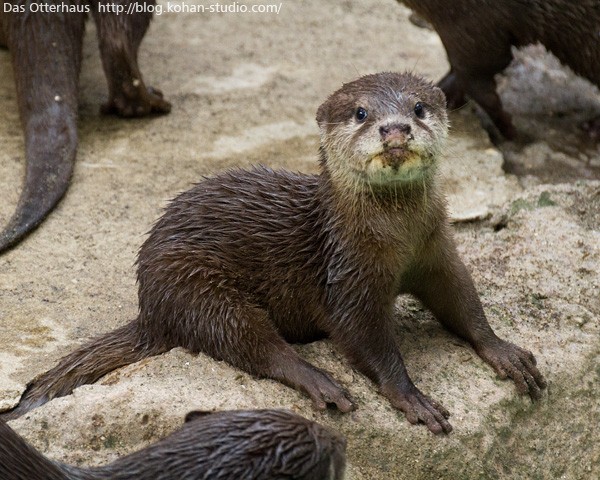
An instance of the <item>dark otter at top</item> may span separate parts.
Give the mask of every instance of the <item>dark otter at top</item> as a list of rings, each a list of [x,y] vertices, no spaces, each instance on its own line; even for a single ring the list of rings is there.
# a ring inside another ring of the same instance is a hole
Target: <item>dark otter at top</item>
[[[176,432],[141,450],[121,458],[108,465],[90,468],[76,467],[49,460],[31,446],[0,419],[0,479],[5,480],[165,480],[247,480],[340,480],[344,477],[346,441],[342,436],[330,429],[285,410],[233,410],[213,413],[198,411],[188,413],[185,424]]]
[[[512,59],[511,45],[518,47],[540,42],[564,64],[568,66],[577,74],[586,78],[600,88],[600,2],[593,0],[569,1],[565,0],[455,0],[448,2],[441,0],[397,0],[412,9],[432,24],[444,44],[450,65],[450,70],[438,84],[446,95],[449,108],[457,108],[465,104],[465,94],[477,102],[487,113],[506,139],[515,139],[516,133],[509,114],[504,109],[497,93],[494,76],[504,70]],[[600,117],[589,122],[588,128],[592,137],[600,138]]]
[[[107,2],[76,0],[68,3],[74,11],[62,12],[31,11],[34,1],[4,1],[0,16],[0,45],[9,47],[11,53],[20,115],[25,134],[26,166],[25,184],[15,212],[0,234],[0,253],[12,247],[39,225],[60,200],[68,188],[75,161],[77,142],[78,85],[86,11],[91,11],[96,24],[103,66],[108,82],[109,98],[102,111],[127,117],[169,112],[170,104],[162,98],[161,92],[146,86],[137,63],[138,49],[151,19],[151,13],[118,14],[99,8]],[[123,4],[126,10],[130,0],[112,0],[110,5]],[[155,0],[137,0],[136,4],[153,5]]]
[[[396,408],[404,412],[411,423],[424,422],[433,433],[450,432],[447,409],[421,392],[411,381],[394,337],[395,301],[398,294],[409,293],[421,300],[447,328],[472,344],[476,352],[503,377],[512,377],[519,391],[538,399],[545,384],[531,353],[497,337],[488,323],[470,275],[458,255],[447,218],[445,200],[438,187],[436,166],[448,129],[443,91],[412,74],[384,73],[360,77],[334,93],[318,108],[317,119],[321,134],[320,175],[299,174],[259,167],[248,170],[235,169],[206,179],[172,201],[141,248],[138,257],[139,315],[136,320],[87,344],[62,359],[56,367],[31,382],[17,407],[3,416],[11,419],[50,399],[70,393],[78,385],[93,382],[113,369],[180,345],[192,352],[204,352],[257,376],[273,378],[308,394],[318,410],[332,403],[345,413],[356,407],[349,393],[327,373],[304,360],[289,344],[329,337],[355,368],[371,379]]]

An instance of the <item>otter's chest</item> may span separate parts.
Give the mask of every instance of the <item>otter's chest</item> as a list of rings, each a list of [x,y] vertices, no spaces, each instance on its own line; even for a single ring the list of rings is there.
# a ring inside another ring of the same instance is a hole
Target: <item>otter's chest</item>
[[[415,269],[425,263],[430,264],[429,258],[424,258],[431,253],[431,245],[439,228],[439,223],[436,216],[432,217],[422,214],[403,218],[395,224],[390,221],[389,225],[396,228],[389,228],[385,235],[373,235],[370,244],[369,265],[370,275],[374,277],[389,294],[396,296],[407,291],[407,280]]]

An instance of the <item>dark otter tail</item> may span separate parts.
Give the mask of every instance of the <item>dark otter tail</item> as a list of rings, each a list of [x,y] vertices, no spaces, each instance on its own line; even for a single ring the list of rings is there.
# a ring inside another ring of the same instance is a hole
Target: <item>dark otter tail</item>
[[[157,345],[147,340],[146,336],[138,327],[138,322],[134,321],[122,327],[97,338],[61,359],[57,366],[38,377],[30,383],[22,396],[18,405],[11,410],[0,413],[0,419],[9,420],[14,419],[54,398],[69,395],[77,386],[93,383],[106,374],[118,368],[164,352],[168,349],[165,345]]]
[[[75,160],[77,144],[77,107],[78,85],[85,14],[58,15],[54,13],[14,13],[3,13],[6,39],[11,53],[21,119],[25,133],[26,163],[25,185],[14,214],[0,235],[0,252],[13,246],[42,222],[45,217],[61,199],[68,187]]]
[[[38,479],[55,480],[61,480],[70,478],[59,467],[32,447],[11,428],[5,422],[0,419],[0,478],[4,480]]]

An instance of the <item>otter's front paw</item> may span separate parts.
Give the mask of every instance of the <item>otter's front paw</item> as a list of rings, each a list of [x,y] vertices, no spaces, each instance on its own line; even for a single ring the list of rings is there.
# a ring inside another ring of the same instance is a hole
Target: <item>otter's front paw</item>
[[[546,382],[543,376],[536,367],[536,360],[532,353],[502,339],[496,338],[494,341],[475,349],[481,358],[491,365],[502,379],[511,378],[515,382],[517,389],[520,394],[529,394],[533,401],[541,398],[541,390],[546,387]]]
[[[424,423],[433,434],[450,433],[453,428],[447,420],[451,414],[441,404],[425,395],[412,385],[408,391],[404,391],[397,387],[382,387],[382,392],[391,402],[392,406],[404,412],[407,419],[411,424]]]
[[[305,391],[312,398],[313,406],[316,410],[325,410],[328,404],[335,404],[338,409],[345,413],[355,410],[355,404],[348,392],[342,387],[328,374],[315,368],[310,384],[304,386]]]
[[[162,92],[151,87],[146,88],[141,80],[135,80],[131,85],[124,85],[122,89],[111,97],[101,108],[102,114],[115,114],[124,117],[138,117],[147,115],[151,113],[162,114],[170,113],[171,105],[168,101],[164,100]]]

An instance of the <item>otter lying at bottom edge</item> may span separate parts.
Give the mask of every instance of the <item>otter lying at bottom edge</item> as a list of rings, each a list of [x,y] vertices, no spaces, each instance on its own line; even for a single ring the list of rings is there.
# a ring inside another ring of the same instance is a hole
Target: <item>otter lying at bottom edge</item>
[[[344,413],[356,407],[347,391],[327,373],[303,360],[288,342],[306,342],[327,336],[358,370],[373,381],[394,407],[404,412],[410,423],[424,422],[433,433],[451,432],[447,409],[424,394],[411,382],[393,332],[395,298],[408,292],[423,302],[444,326],[472,344],[476,352],[504,378],[513,378],[519,392],[538,398],[546,384],[531,353],[496,336],[486,318],[468,270],[459,258],[448,221],[444,199],[437,185],[436,164],[449,129],[442,90],[413,74],[383,73],[365,76],[343,86],[321,105],[316,115],[321,134],[320,175],[297,174],[260,167],[226,172],[203,181],[174,199],[150,232],[138,255],[139,318],[81,347],[30,384],[17,407],[3,416],[11,419],[53,398],[71,393],[76,386],[93,382],[116,368],[180,346],[192,352],[203,352],[258,376],[276,379],[308,394],[318,410],[334,403]]]
[[[228,480],[250,478],[257,480],[292,479],[299,480],[340,480],[344,477],[346,441],[342,436],[330,429],[285,410],[238,411],[208,412],[197,411],[188,413],[185,424],[177,431],[146,448],[121,458],[108,465],[91,468],[78,468],[49,460],[31,446],[4,422],[0,420],[0,477],[4,480],[76,480],[80,479],[145,480],[153,479]]]

